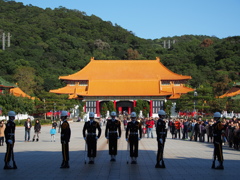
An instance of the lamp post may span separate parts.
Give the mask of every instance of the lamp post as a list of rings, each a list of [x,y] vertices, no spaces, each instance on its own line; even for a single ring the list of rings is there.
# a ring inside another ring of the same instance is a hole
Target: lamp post
[[[198,94],[196,90],[194,92],[194,113],[196,111],[195,107],[196,103],[196,99],[195,98]]]

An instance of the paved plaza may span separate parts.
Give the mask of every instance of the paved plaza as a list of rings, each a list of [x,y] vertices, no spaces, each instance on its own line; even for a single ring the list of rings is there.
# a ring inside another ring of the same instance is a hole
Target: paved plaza
[[[125,140],[125,130],[122,131],[122,136],[118,144],[118,153],[116,162],[110,162],[110,157],[108,154],[108,145],[104,135],[105,130],[105,126],[102,127],[102,133],[101,137],[98,141],[98,148],[97,157],[94,165],[84,164],[85,144],[82,135],[83,122],[71,122],[70,125],[72,132],[70,146],[70,169],[59,169],[62,160],[60,138],[59,132],[56,136],[56,142],[50,142],[50,133],[51,126],[42,126],[39,142],[24,142],[24,127],[16,127],[16,141],[14,150],[15,158],[18,168],[17,170],[3,170],[6,145],[0,147],[0,157],[2,160],[0,164],[0,179],[22,179],[27,180],[31,179],[35,180],[42,179],[57,179],[55,180],[68,179],[95,180],[154,180],[167,179],[171,180],[180,179],[198,180],[219,179],[232,179],[236,180],[240,178],[240,152],[229,148],[225,145],[223,150],[224,156],[224,170],[217,170],[211,169],[213,149],[213,144],[172,139],[168,133],[164,153],[166,169],[155,169],[157,145],[156,139],[148,138],[143,138],[139,143],[139,153],[138,164],[126,164],[129,153],[127,151],[127,143]],[[33,127],[30,135],[33,136]]]

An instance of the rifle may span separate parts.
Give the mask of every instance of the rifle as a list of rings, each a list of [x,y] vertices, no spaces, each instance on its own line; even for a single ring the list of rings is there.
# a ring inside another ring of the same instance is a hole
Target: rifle
[[[215,165],[216,157],[215,148],[214,146],[213,154],[213,158],[212,167],[210,168],[215,169]]]
[[[12,159],[13,165],[13,169],[17,169],[17,166],[15,161],[14,158],[13,145],[12,143],[11,147],[12,151]]]

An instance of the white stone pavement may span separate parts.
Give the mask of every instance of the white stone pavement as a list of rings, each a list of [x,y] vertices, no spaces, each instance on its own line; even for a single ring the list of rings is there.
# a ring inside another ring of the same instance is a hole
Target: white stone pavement
[[[119,142],[117,162],[110,162],[110,158],[108,154],[108,146],[107,141],[104,136],[105,127],[102,127],[102,133],[101,137],[98,141],[98,148],[97,157],[94,165],[84,164],[85,147],[85,143],[82,136],[82,132],[83,122],[72,122],[70,125],[72,133],[70,145],[70,169],[59,169],[62,160],[60,138],[59,134],[56,135],[56,142],[50,142],[50,136],[49,132],[52,126],[43,126],[39,142],[24,142],[24,127],[16,127],[16,141],[14,150],[15,158],[18,168],[17,170],[4,170],[4,157],[6,149],[6,145],[0,147],[0,169],[0,179],[22,179],[27,180],[31,179],[35,180],[42,179],[54,179],[59,180],[63,179],[100,180],[152,180],[167,179],[171,180],[180,179],[203,180],[216,179],[232,179],[236,180],[240,178],[240,152],[224,146],[224,170],[215,170],[211,169],[213,149],[213,145],[209,143],[204,143],[180,140],[172,139],[168,137],[166,142],[164,154],[166,169],[155,169],[157,145],[156,139],[148,138],[144,138],[140,141],[139,148],[139,153],[138,164],[134,165],[126,163],[128,153],[127,150],[127,143],[125,140],[125,130],[122,131],[122,136]],[[31,138],[33,135],[33,128],[31,132]]]

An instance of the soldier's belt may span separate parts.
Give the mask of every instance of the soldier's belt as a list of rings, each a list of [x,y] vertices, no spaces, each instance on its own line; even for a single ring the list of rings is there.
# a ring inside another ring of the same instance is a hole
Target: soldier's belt
[[[166,134],[166,132],[160,132],[157,134]]]
[[[15,135],[15,133],[8,133],[8,135]]]
[[[89,133],[86,135],[96,135],[96,133]]]
[[[132,132],[129,134],[134,135],[138,135],[138,133],[136,132]]]
[[[117,131],[109,131],[109,133],[117,133]]]
[[[213,136],[218,136],[218,134],[213,134]]]

